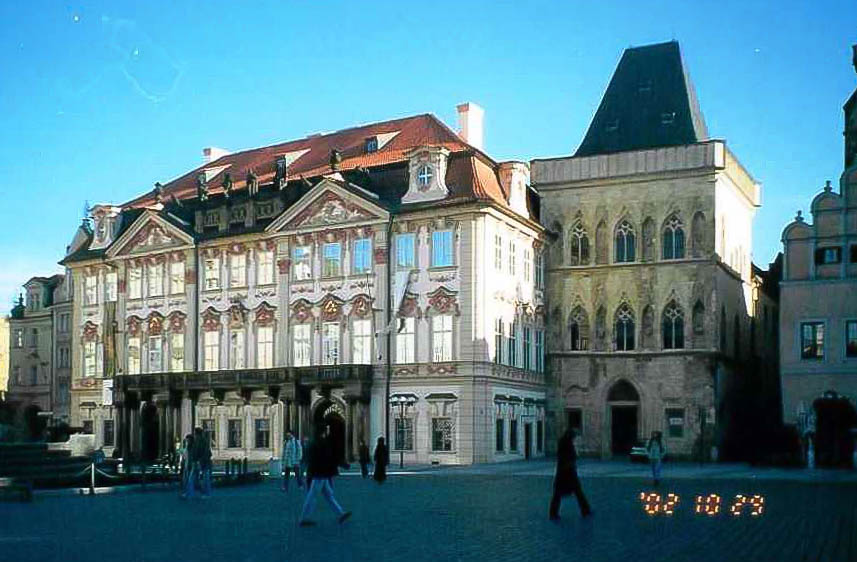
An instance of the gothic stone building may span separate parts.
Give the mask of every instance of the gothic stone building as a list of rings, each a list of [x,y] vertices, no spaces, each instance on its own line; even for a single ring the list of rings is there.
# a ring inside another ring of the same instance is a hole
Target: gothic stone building
[[[816,459],[823,465],[849,464],[857,433],[857,416],[854,405],[857,400],[857,89],[845,103],[845,168],[840,178],[837,192],[829,181],[811,202],[811,224],[800,213],[783,231],[784,273],[781,289],[782,298],[780,351],[782,386],[782,413],[784,423],[798,425],[803,433],[816,432]],[[857,44],[853,47],[854,65],[857,71]]]
[[[626,453],[636,440],[660,429],[672,454],[682,456],[710,450],[710,445],[729,446],[728,436],[739,409],[740,364],[748,352],[747,332],[752,308],[751,276],[752,221],[760,202],[760,187],[721,140],[710,139],[676,42],[626,49],[579,149],[570,157],[536,160],[532,163],[533,184],[542,197],[542,222],[553,235],[547,263],[548,347],[551,400],[549,410],[558,412],[557,431],[572,425],[581,433],[581,451],[603,456]]]
[[[544,329],[540,263],[543,240],[535,194],[529,187],[529,166],[519,162],[496,163],[481,150],[482,110],[473,104],[459,105],[460,135],[429,114],[358,127],[233,154],[209,148],[202,166],[122,206],[97,205],[92,212],[93,227],[82,225],[65,260],[75,279],[72,412],[75,425],[89,420],[96,428],[97,443],[144,459],[163,454],[196,425],[212,435],[215,458],[267,459],[279,455],[284,431],[310,436],[321,424],[330,426],[344,456],[353,457],[361,440],[370,445],[389,431],[392,452],[402,451],[408,462],[469,463],[543,455],[545,438]]]

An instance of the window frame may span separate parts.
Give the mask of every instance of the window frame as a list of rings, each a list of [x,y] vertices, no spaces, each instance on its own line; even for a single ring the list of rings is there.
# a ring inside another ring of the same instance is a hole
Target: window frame
[[[185,265],[184,261],[175,261],[170,262],[169,283],[169,293],[172,295],[177,295],[185,292]]]
[[[411,232],[397,234],[395,238],[396,248],[396,270],[409,270],[416,269],[417,265],[416,253],[416,234]],[[404,241],[408,241],[407,245],[403,244]]]
[[[240,449],[244,448],[243,423],[243,418],[231,418],[227,420],[227,448],[232,449]],[[237,435],[237,439],[233,441],[233,436]],[[237,427],[237,431],[233,430]]]
[[[369,237],[362,237],[354,240],[352,244],[352,269],[351,273],[355,275],[369,274],[372,270],[372,239]]]
[[[322,278],[332,278],[343,276],[342,259],[342,246],[341,242],[327,242],[322,245]]]
[[[455,452],[456,448],[455,430],[455,426],[453,418],[448,416],[440,416],[431,418],[431,452],[435,453],[442,452]],[[448,442],[449,444],[447,449],[447,439],[444,439],[443,428],[439,427],[442,423],[448,424],[449,434]],[[441,443],[440,447],[437,446],[438,442]],[[437,438],[440,434],[440,439]]]
[[[393,451],[398,451],[411,452],[415,451],[415,419],[413,415],[401,417],[394,416],[394,430]]]
[[[185,334],[182,332],[172,332],[169,339],[170,355],[169,359],[170,365],[170,372],[180,372],[184,371],[184,362]],[[177,355],[177,350],[181,350],[181,354]],[[177,346],[175,342],[179,342],[182,344]]]
[[[799,323],[800,328],[798,333],[799,341],[799,346],[800,360],[815,361],[824,361],[825,357],[825,349],[826,326],[824,321],[812,320],[806,320]],[[809,349],[817,349],[816,353],[813,355],[808,354],[806,344],[807,342],[805,328],[814,328],[812,335],[813,344],[810,344]],[[819,335],[818,328],[821,327],[820,346],[819,345]]]
[[[845,358],[849,360],[853,359],[857,359],[857,320],[845,320],[844,339],[845,346],[844,353]],[[849,332],[851,328],[853,328],[854,334],[853,341]],[[853,342],[853,347],[851,344],[852,340]]]
[[[271,424],[268,418],[260,417],[262,418],[254,418],[254,449],[271,449]],[[260,446],[260,436],[262,444]],[[263,425],[268,426],[263,428]]]
[[[128,268],[128,299],[142,299],[142,285],[143,273],[141,265]]]
[[[414,317],[406,317],[398,319],[402,324],[402,328],[396,334],[396,364],[407,364],[416,362],[415,338],[416,336],[416,322]]]
[[[229,288],[242,288],[247,286],[247,255],[243,253],[234,253],[229,255]]]
[[[293,324],[292,333],[293,338],[292,353],[292,360],[293,366],[297,367],[310,366],[312,363],[312,331],[310,323]]]
[[[150,335],[147,339],[147,373],[159,373],[164,371],[163,366],[163,337],[160,335]]]
[[[454,356],[453,343],[454,322],[452,314],[439,314],[432,317],[432,337],[431,341],[432,347],[432,363],[445,362],[452,361]]]
[[[356,319],[352,321],[351,340],[351,359],[353,364],[372,364],[372,325],[370,319]]]
[[[261,250],[256,253],[256,285],[270,285],[276,282],[274,267],[274,252],[271,250]]]
[[[155,264],[149,264],[146,269],[146,297],[160,297],[164,296],[164,263],[157,263]]]
[[[210,257],[203,260],[204,290],[207,291],[220,290],[221,286],[220,257]]]
[[[220,370],[220,330],[203,331],[203,371],[216,371]]]
[[[118,298],[118,274],[115,270],[107,272],[105,275],[104,290],[104,302],[116,302]]]
[[[685,420],[686,418],[684,408],[673,407],[669,407],[664,409],[665,415],[666,430],[665,434],[669,438],[679,439],[684,437]],[[671,420],[681,418],[681,424],[673,424]],[[672,430],[675,426],[679,429],[675,432]]]
[[[93,274],[85,276],[84,289],[85,305],[94,305],[98,303],[97,294],[98,277],[97,274]]]
[[[142,374],[142,338],[138,335],[136,336],[130,336],[126,342],[127,350],[127,374],[131,375]],[[92,343],[94,346],[96,342],[86,342],[86,344]],[[86,360],[84,363],[84,369],[86,372]],[[136,349],[136,358],[134,352]]]
[[[506,453],[505,442],[505,418],[501,416],[496,418],[495,423],[495,453]]]
[[[443,230],[436,230],[432,232],[431,243],[431,267],[450,267],[455,266],[453,242],[453,233],[452,229],[447,229]]]
[[[293,281],[302,281],[313,279],[312,264],[312,249],[311,245],[295,246],[292,250],[292,275]]]
[[[340,325],[338,321],[332,322],[324,322],[321,326],[321,365],[333,366],[341,364],[341,332]]]
[[[258,326],[256,330],[256,368],[272,368],[274,364],[274,352],[275,332],[273,324],[265,326]],[[265,336],[263,339],[263,333]]]
[[[243,328],[231,329],[229,332],[229,369],[234,370],[244,369],[247,367],[246,354],[246,330]]]

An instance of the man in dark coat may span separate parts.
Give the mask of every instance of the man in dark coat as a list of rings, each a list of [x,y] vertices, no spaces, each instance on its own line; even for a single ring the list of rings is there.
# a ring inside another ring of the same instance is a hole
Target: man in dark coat
[[[316,525],[309,518],[315,507],[316,499],[319,492],[323,495],[331,507],[337,513],[340,524],[344,522],[351,516],[351,512],[344,510],[337,501],[333,494],[333,478],[339,474],[338,469],[339,464],[338,455],[334,450],[330,435],[329,426],[325,426],[322,433],[313,443],[309,450],[309,461],[307,475],[311,480],[300,517],[300,526],[307,526]]]
[[[384,437],[379,437],[377,443],[374,455],[375,468],[373,477],[379,484],[384,482],[387,476],[386,471],[389,461],[389,453]]]
[[[559,512],[562,497],[575,493],[577,498],[582,516],[587,517],[591,515],[592,511],[584,494],[578,477],[576,463],[577,455],[573,440],[576,434],[573,429],[569,429],[559,438],[557,452],[557,466],[549,512],[550,519],[555,521],[560,519]]]
[[[361,467],[361,474],[364,479],[368,477],[368,466],[370,462],[370,453],[368,447],[363,440],[360,440],[358,450],[359,463]]]

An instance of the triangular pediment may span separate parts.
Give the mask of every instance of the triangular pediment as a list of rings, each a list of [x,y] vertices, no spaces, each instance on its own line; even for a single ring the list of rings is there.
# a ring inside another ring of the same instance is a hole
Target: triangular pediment
[[[192,247],[194,242],[192,236],[154,211],[146,210],[111,246],[107,252],[107,256],[111,258],[128,255],[139,255],[154,252]]]
[[[329,179],[324,179],[289,209],[282,214],[269,225],[268,231],[284,231],[288,232],[321,230],[343,226],[356,226],[386,221],[390,214],[378,203],[375,195],[357,186],[341,184]]]

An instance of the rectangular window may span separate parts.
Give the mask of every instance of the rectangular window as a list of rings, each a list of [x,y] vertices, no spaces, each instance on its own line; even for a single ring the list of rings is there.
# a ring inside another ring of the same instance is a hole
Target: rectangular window
[[[299,324],[294,326],[293,331],[293,365],[297,367],[304,366],[309,366],[311,363],[311,335],[310,324]]]
[[[169,280],[170,294],[180,294],[185,292],[185,265],[183,261],[175,261],[170,263],[170,276]]]
[[[230,287],[242,287],[246,286],[246,255],[242,253],[240,254],[231,254],[229,262],[229,279]]]
[[[259,251],[257,254],[257,277],[256,281],[257,285],[274,284],[274,268],[273,251]]]
[[[204,370],[209,371],[215,371],[219,369],[219,359],[220,333],[217,331],[206,331],[204,334]]]
[[[141,373],[141,341],[139,337],[135,336],[136,337],[129,337],[127,342],[128,356],[128,374],[134,375]],[[91,362],[92,375],[87,375],[90,376],[94,375],[94,364],[95,346],[94,342],[88,342],[86,346],[92,345],[92,351],[93,359]],[[89,363],[87,360],[86,365],[87,370],[89,370]]]
[[[414,344],[415,334],[415,320],[411,317],[398,319],[400,328],[396,335],[396,344],[397,348],[396,355],[396,363],[413,363],[415,360],[415,348]]]
[[[668,437],[675,438],[679,438],[683,437],[684,421],[684,409],[677,409],[669,408],[665,410],[668,433]]]
[[[544,349],[543,340],[544,336],[542,330],[535,330],[535,370],[538,372],[544,372]]]
[[[512,277],[516,275],[516,245],[514,240],[509,240],[509,273]]]
[[[398,269],[415,269],[415,234],[410,233],[408,234],[400,234],[396,236],[396,261]]]
[[[824,324],[820,322],[801,323],[801,337],[802,341],[801,348],[801,359],[823,359],[824,353]]]
[[[110,271],[105,276],[105,302],[114,302],[117,300],[118,280],[118,275],[116,271]]]
[[[38,347],[39,341],[39,334],[38,329],[34,328],[31,330],[30,347]]]
[[[498,452],[503,452],[505,449],[505,420],[502,418],[497,418],[495,424],[495,450]]]
[[[567,410],[567,425],[568,429],[574,430],[577,435],[582,435],[582,410],[578,408],[575,408]]]
[[[243,369],[245,366],[245,334],[243,330],[231,330],[230,335],[229,360],[231,369]]]
[[[510,422],[509,439],[510,437],[510,451],[514,452],[518,451],[518,419],[511,419]]]
[[[495,326],[495,363],[499,364],[503,364],[503,354],[505,343],[505,325],[502,319],[497,319]]]
[[[82,425],[83,433],[89,435],[93,434],[93,420],[83,420]]]
[[[243,448],[242,431],[242,419],[228,419],[228,448]]]
[[[361,238],[355,240],[353,244],[353,263],[352,274],[365,274],[370,272],[372,267],[372,246],[370,238]]]
[[[857,321],[848,321],[846,324],[846,357],[851,358],[857,358]]]
[[[170,336],[170,370],[173,372],[180,372],[184,370],[184,333],[172,333]]]
[[[204,260],[205,290],[215,290],[220,288],[220,260],[217,258],[208,258]]]
[[[531,362],[531,330],[528,326],[523,329],[523,360],[522,365],[524,369],[530,370],[532,365]]]
[[[162,340],[161,336],[150,336],[148,339],[148,373],[158,373],[163,371],[162,364]]]
[[[371,345],[372,341],[371,324],[371,320],[355,320],[352,325],[352,363],[359,364],[367,364],[371,363]]]
[[[322,365],[335,365],[339,363],[340,331],[339,323],[335,322],[327,322],[322,325]]]
[[[535,257],[535,263],[534,267],[535,271],[535,287],[538,289],[542,289],[544,286],[544,260],[543,253],[537,250]]]
[[[103,420],[102,424],[103,440],[103,445],[109,447],[115,445],[115,439],[114,424],[113,420]]]
[[[16,329],[15,332],[14,343],[14,347],[19,348],[23,348],[24,344],[24,333],[23,329]]]
[[[536,449],[539,454],[543,451],[544,431],[544,423],[542,420],[538,420],[536,424]]]
[[[268,419],[255,419],[255,448],[260,449],[266,449],[270,448],[270,425]]]
[[[414,451],[414,420],[410,417],[406,417],[402,418],[398,417],[395,420],[395,435],[394,450]]]
[[[453,266],[453,256],[452,231],[448,230],[436,231],[432,233],[432,267]]]
[[[303,280],[307,280],[312,278],[312,274],[311,253],[310,246],[298,246],[293,249],[293,263],[292,267],[294,280],[298,281]]]
[[[523,270],[524,280],[527,282],[531,281],[532,267],[531,251],[525,248],[523,256]]]
[[[815,261],[816,265],[832,264],[841,263],[841,247],[834,247],[818,248],[815,252]]]
[[[274,330],[273,326],[260,326],[257,330],[257,368],[271,368],[273,365],[274,341]]]
[[[517,356],[517,326],[515,322],[511,322],[509,326],[508,351],[508,364],[513,367],[518,367]]]
[[[147,292],[148,296],[162,296],[164,293],[164,268],[163,264],[153,264],[148,266],[147,273]]]
[[[218,448],[218,444],[216,428],[216,424],[214,419],[209,418],[201,420],[201,426],[203,430],[207,435],[212,448],[214,449]]]
[[[131,267],[128,272],[128,299],[140,299],[142,296],[142,267]]]
[[[452,315],[440,315],[432,317],[432,338],[433,360],[435,362],[451,361],[453,356],[452,349],[453,338],[452,337]]]
[[[90,305],[97,303],[97,276],[94,274],[85,277],[85,304]]]
[[[502,271],[502,245],[503,243],[501,235],[495,235],[495,245],[494,266],[496,271]]]
[[[341,262],[341,244],[337,242],[333,243],[326,243],[323,247],[323,266],[322,273],[323,277],[336,277],[342,275]]]
[[[38,366],[36,365],[31,365],[30,370],[30,386],[34,386],[38,385]]]
[[[451,451],[454,449],[453,442],[453,423],[451,418],[432,418],[432,451]]]

